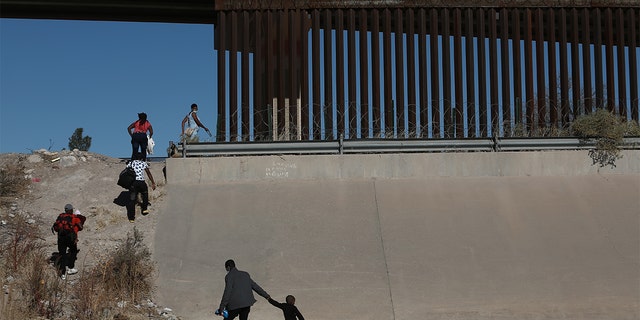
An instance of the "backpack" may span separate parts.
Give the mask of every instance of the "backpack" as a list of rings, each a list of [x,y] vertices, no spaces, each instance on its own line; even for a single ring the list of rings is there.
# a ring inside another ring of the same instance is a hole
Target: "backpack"
[[[73,233],[74,235],[78,231],[83,230],[83,225],[86,220],[86,217],[80,214],[65,213],[59,215],[56,220],[52,228],[53,231],[58,232],[58,235],[63,236]],[[74,215],[76,219],[74,226]]]
[[[63,213],[58,216],[53,226],[53,230],[57,232],[60,235],[65,235],[74,232],[73,228],[72,217],[73,219],[72,214],[68,213]]]
[[[127,166],[120,174],[118,179],[117,184],[125,189],[130,189],[130,188],[135,180],[136,176],[136,174],[133,168]]]

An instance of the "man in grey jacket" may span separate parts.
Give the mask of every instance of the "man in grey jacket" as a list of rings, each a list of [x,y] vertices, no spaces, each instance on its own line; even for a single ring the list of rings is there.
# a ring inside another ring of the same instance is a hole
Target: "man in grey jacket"
[[[253,290],[266,299],[270,299],[270,295],[251,279],[250,275],[244,271],[237,270],[233,260],[227,260],[225,263],[225,268],[227,271],[225,278],[225,287],[222,299],[216,314],[222,315],[225,308],[228,312],[228,316],[224,319],[233,319],[239,315],[239,320],[247,320],[250,308],[256,301],[253,295]]]

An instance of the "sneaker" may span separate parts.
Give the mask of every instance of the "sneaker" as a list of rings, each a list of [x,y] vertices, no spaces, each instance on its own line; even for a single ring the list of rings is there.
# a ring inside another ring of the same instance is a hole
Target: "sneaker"
[[[149,214],[149,210],[147,209],[146,209],[142,211],[142,215],[146,215]]]
[[[66,276],[67,275],[63,274],[59,277],[63,280],[66,280]]]
[[[71,268],[67,270],[67,274],[72,275],[78,273],[78,270],[74,268]]]
[[[136,221],[134,220],[129,220],[130,223],[134,223]]]

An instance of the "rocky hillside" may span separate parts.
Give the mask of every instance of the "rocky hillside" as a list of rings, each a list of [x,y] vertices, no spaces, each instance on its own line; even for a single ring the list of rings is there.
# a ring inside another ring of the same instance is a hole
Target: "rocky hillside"
[[[56,252],[56,235],[51,233],[50,228],[58,214],[62,212],[65,204],[70,203],[87,217],[84,230],[80,232],[78,246],[80,250],[76,266],[80,271],[90,269],[105,252],[115,248],[135,228],[141,232],[148,247],[153,251],[154,232],[158,214],[162,212],[166,192],[163,172],[164,162],[151,162],[150,166],[157,185],[156,190],[150,190],[151,214],[144,216],[140,215],[140,208],[136,207],[137,214],[135,223],[129,223],[123,203],[129,194],[116,183],[118,175],[125,165],[124,160],[76,150],[72,151],[53,152],[39,150],[29,154],[0,154],[0,168],[19,168],[27,182],[27,186],[20,194],[7,198],[3,198],[0,232],[6,232],[1,229],[18,216],[23,217],[30,227],[38,229],[44,241],[47,251]],[[71,275],[68,280],[72,283],[80,275]],[[161,314],[163,308],[158,307]]]

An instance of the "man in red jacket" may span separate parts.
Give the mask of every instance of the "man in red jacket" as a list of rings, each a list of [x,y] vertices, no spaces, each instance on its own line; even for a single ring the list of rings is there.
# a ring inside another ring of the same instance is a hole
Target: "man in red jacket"
[[[78,272],[74,267],[78,251],[77,246],[78,236],[77,238],[78,232],[82,230],[86,218],[77,211],[74,214],[74,208],[70,203],[64,206],[64,212],[59,215],[52,227],[52,232],[57,232],[58,236],[57,242],[59,255],[57,262],[60,277],[64,280],[67,274],[74,274]]]

